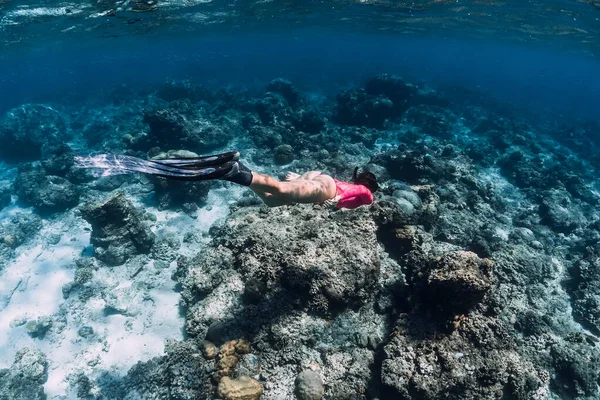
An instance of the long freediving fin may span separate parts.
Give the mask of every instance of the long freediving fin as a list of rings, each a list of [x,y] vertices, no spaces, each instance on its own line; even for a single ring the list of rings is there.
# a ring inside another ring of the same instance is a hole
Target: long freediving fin
[[[194,169],[208,166],[219,165],[231,161],[235,161],[239,160],[240,153],[237,151],[232,151],[219,154],[189,158],[172,158],[153,160],[155,162],[164,165],[188,169]]]
[[[186,168],[162,164],[151,160],[146,160],[126,155],[103,154],[95,156],[81,157],[75,157],[76,164],[74,165],[79,168],[99,169],[104,170],[103,175],[113,175],[138,172],[171,179],[188,181],[192,181],[218,179],[229,173],[235,165],[236,161],[231,161],[216,165],[202,167]]]

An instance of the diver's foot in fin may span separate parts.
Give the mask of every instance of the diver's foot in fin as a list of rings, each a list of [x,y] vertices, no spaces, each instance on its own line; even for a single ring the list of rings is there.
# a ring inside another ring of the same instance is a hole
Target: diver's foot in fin
[[[195,169],[210,166],[220,165],[229,162],[234,162],[239,160],[240,154],[238,151],[231,151],[231,152],[191,158],[175,158],[156,160],[153,161],[160,164],[178,168],[191,169]]]
[[[287,173],[285,179],[283,180],[288,181],[292,181],[298,179],[301,175],[291,171]]]
[[[248,186],[252,183],[253,176],[251,170],[244,165],[238,161],[235,161],[229,171],[223,176],[218,179],[227,180],[241,185]]]
[[[233,168],[237,165],[237,161],[230,161],[223,164],[193,168],[185,168],[179,167],[175,168],[178,172],[165,171],[164,173],[153,173],[154,175],[163,177],[169,179],[188,181],[199,181],[219,179],[225,179],[224,177],[231,173]]]

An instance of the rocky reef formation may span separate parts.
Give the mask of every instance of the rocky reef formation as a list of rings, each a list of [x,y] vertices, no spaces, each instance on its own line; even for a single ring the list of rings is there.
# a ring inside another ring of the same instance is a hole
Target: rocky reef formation
[[[36,342],[59,341],[68,325],[75,340],[110,352],[108,320],[122,322],[125,331],[150,329],[155,303],[177,292],[186,334],[167,342],[164,355],[137,364],[122,376],[99,367],[95,358],[67,377],[70,395],[80,398],[251,399],[492,399],[597,398],[600,369],[599,203],[597,172],[592,135],[575,132],[566,136],[563,124],[544,124],[465,92],[449,91],[447,95],[386,74],[332,97],[307,97],[289,81],[275,78],[260,91],[213,90],[190,81],[168,81],[151,94],[115,90],[105,112],[80,110],[72,120],[32,105],[14,115],[38,114],[59,137],[69,130],[93,148],[153,158],[194,156],[235,145],[253,168],[276,176],[317,169],[347,181],[356,165],[376,174],[381,186],[372,205],[349,211],[331,210],[322,205],[299,205],[269,209],[250,193],[223,187],[229,183],[189,183],[134,176],[95,179],[72,168],[73,151],[67,146],[35,139],[35,162],[17,168],[14,187],[0,183],[0,208],[12,213],[12,194],[44,219],[29,213],[10,214],[0,227],[0,265],[6,265],[42,229],[66,216],[90,223],[93,258],[86,248],[69,267],[73,273],[61,287],[64,303],[58,312],[19,318],[10,324]],[[24,136],[10,115],[5,124],[3,140]],[[213,224],[211,209],[229,213]],[[210,189],[218,193],[219,203],[207,204]],[[21,382],[13,372],[2,371],[8,382]],[[34,399],[43,375],[30,385]],[[60,241],[46,232],[45,247]],[[0,308],[11,301],[11,293],[0,299]],[[138,204],[151,208],[156,215],[139,211]],[[127,106],[114,107],[121,98],[128,98]],[[87,203],[72,211],[82,197]],[[71,123],[63,130],[60,119]]]
[[[252,308],[283,303],[295,304],[295,308],[321,313],[334,313],[336,309],[348,307],[359,307],[371,298],[379,276],[379,253],[377,246],[375,225],[365,212],[342,215],[333,222],[325,214],[303,209],[290,209],[283,213],[273,211],[263,214],[256,208],[242,208],[228,219],[228,223],[214,231],[213,245],[190,260],[180,260],[179,279],[181,283],[183,300],[187,306],[188,333],[194,336],[204,332],[212,322],[204,309],[209,305],[197,301],[214,290],[216,285],[223,282],[227,270],[244,284],[244,290],[230,301],[251,303]],[[232,314],[232,320],[243,319]],[[302,223],[290,223],[301,218]],[[198,271],[194,266],[204,266]]]
[[[31,206],[40,213],[46,214],[62,212],[70,208],[77,206],[79,202],[80,190],[68,180],[62,177],[53,175],[48,175],[46,169],[39,166],[26,165],[20,168],[14,183],[14,188],[16,193],[20,200]]]
[[[154,187],[154,192],[160,210],[167,209],[180,209],[188,213],[192,213],[205,205],[210,188],[214,182],[206,181],[190,182],[170,180],[164,178],[154,177],[150,177]],[[181,150],[177,151],[171,150],[172,151],[158,153],[151,158],[154,159],[177,158],[185,158],[198,157],[198,154],[188,151]]]
[[[5,181],[4,182],[0,182],[0,211],[11,203],[12,198],[11,193],[12,192],[10,183],[9,183]]]
[[[92,227],[91,243],[94,247],[95,257],[111,265],[120,265],[133,255],[143,253],[148,253],[154,244],[155,236],[143,220],[143,216],[120,191],[101,202],[88,204],[81,209],[81,215]]]
[[[136,364],[122,380],[115,380],[108,374],[100,378],[102,389],[102,395],[109,398],[125,398],[129,396],[135,396],[143,398],[155,398],[168,399],[173,398],[185,400],[202,399],[209,400],[208,393],[212,396],[212,385],[210,381],[210,367],[200,355],[198,347],[192,342],[169,342],[165,347],[165,356],[155,358],[147,362]]]
[[[15,255],[16,249],[23,244],[32,239],[42,226],[42,220],[37,215],[22,213],[18,213],[13,216],[5,220],[0,223],[0,271]],[[3,303],[1,296],[0,298],[0,304]]]
[[[45,355],[40,350],[33,348],[23,348],[17,352],[12,366],[8,369],[4,369],[0,370],[0,398],[14,400],[42,400],[46,398],[42,385],[46,382],[48,365]]]
[[[0,127],[0,157],[13,161],[23,161],[39,159],[46,150],[62,143],[69,138],[65,119],[58,111],[49,106],[40,104],[25,104],[7,112]]]
[[[572,281],[569,285],[573,299],[573,311],[574,315],[584,326],[592,331],[597,335],[600,335],[600,259],[598,256],[598,250],[597,245],[588,249],[589,253],[587,254],[573,266],[571,271]]]
[[[168,108],[164,108],[148,111],[144,115],[143,122],[147,123],[150,131],[145,135],[126,139],[136,148],[150,149],[156,147],[166,150],[177,148],[183,148],[204,154],[213,149],[223,146],[239,132],[235,125],[217,126],[210,122],[211,115],[205,110],[196,108],[188,99],[177,100],[170,104]]]

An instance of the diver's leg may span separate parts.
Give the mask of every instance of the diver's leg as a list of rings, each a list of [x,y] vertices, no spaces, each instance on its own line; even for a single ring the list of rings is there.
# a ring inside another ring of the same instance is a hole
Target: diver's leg
[[[253,171],[252,174],[252,180],[249,188],[261,198],[267,206],[273,207],[287,204],[282,200],[278,198],[277,194],[280,190],[279,186],[282,182],[278,181],[272,177],[267,175],[258,173]]]
[[[288,182],[281,182],[267,175],[252,172],[252,182],[249,187],[270,206],[276,206],[295,203],[318,203],[329,199],[335,197],[336,190],[335,183],[332,178],[326,175],[321,175],[311,180],[296,180]]]

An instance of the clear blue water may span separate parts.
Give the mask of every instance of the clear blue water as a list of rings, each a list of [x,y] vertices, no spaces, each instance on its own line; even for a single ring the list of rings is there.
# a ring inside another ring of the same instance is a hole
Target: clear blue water
[[[132,86],[161,82],[166,78],[192,78],[200,82],[218,82],[230,85],[266,82],[276,75],[286,77],[304,89],[336,89],[336,85],[359,82],[377,73],[388,72],[428,82],[440,82],[481,89],[513,104],[593,116],[600,96],[599,55],[600,9],[593,2],[575,1],[481,2],[475,5],[461,2],[333,2],[313,1],[301,3],[239,2],[168,2],[151,12],[126,11],[130,2],[100,1],[73,5],[48,2],[41,4],[0,3],[0,47],[0,83],[3,89],[0,104],[1,109],[55,93],[86,96],[115,85],[124,84]],[[57,16],[27,16],[27,10],[39,10]],[[122,7],[111,16],[97,16]]]

